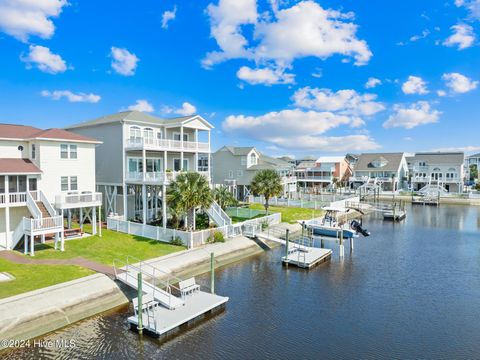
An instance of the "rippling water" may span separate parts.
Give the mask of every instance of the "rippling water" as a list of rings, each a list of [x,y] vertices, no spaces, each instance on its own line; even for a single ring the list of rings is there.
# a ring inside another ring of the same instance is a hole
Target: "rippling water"
[[[51,349],[32,348],[0,354],[5,359],[77,359],[95,358],[118,359],[147,359],[158,358],[179,359],[216,358],[241,359],[280,358],[294,359],[345,358],[407,358],[480,359],[480,208],[455,206],[443,206],[439,208],[410,207],[406,222],[401,224],[386,223],[372,215],[363,221],[373,236],[356,240],[354,253],[350,254],[347,246],[345,260],[339,261],[335,243],[325,243],[334,249],[332,260],[309,271],[283,268],[280,263],[281,249],[274,250],[216,271],[216,288],[218,293],[231,297],[226,310],[175,338],[162,343],[144,336],[143,341],[126,327],[127,310],[94,317],[47,336],[43,340],[75,339],[75,348]],[[198,280],[208,282],[208,276],[201,276]]]

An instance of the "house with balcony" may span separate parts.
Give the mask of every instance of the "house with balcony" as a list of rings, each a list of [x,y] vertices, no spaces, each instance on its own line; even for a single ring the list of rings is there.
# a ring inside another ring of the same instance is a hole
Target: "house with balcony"
[[[281,159],[268,156],[261,153],[254,147],[242,147],[224,146],[212,154],[212,180],[214,185],[224,185],[228,186],[237,199],[243,201],[251,194],[250,187],[251,182],[258,171],[268,169],[275,170],[280,176],[282,180],[283,190],[283,196],[288,196],[297,192],[297,182],[293,173],[294,165]]]
[[[418,191],[427,186],[437,186],[444,189],[444,191],[449,192],[459,193],[463,191],[463,185],[465,177],[465,169],[464,165],[465,157],[463,152],[422,152],[414,155],[410,161],[412,165],[411,184],[413,190]]]
[[[64,216],[69,219],[67,231],[71,229],[71,217],[73,210],[80,213],[80,224],[87,218],[91,221],[94,234],[97,230],[95,208],[101,206],[101,194],[95,193],[95,147],[100,143],[89,137],[82,136],[60,129],[43,130],[30,126],[7,124],[0,124],[0,250],[13,249],[23,241],[25,253],[29,252],[34,256],[34,246],[36,241],[44,242],[47,235],[55,236],[55,245],[64,250]]]
[[[363,185],[369,184],[375,186],[384,191],[395,191],[407,187],[408,173],[408,168],[405,153],[362,153],[358,158],[353,171],[353,175],[349,180],[351,188],[357,188]]]
[[[168,185],[182,172],[193,171],[198,172],[210,180],[210,136],[213,126],[199,115],[165,119],[137,111],[125,111],[69,126],[68,130],[83,136],[94,137],[102,141],[96,152],[96,178],[97,190],[103,194],[105,215],[117,215],[124,216],[126,220],[135,219],[145,224],[154,221],[160,221],[163,227],[167,226],[167,208],[166,193]]]
[[[332,187],[335,182],[347,182],[352,174],[349,164],[344,156],[332,156],[330,157],[319,157],[315,162],[310,161],[310,162],[305,161],[301,163],[296,167],[295,172],[299,188],[308,193],[321,191],[323,189]]]
[[[473,166],[477,171],[477,175],[478,174],[478,170],[480,170],[480,153],[476,153],[466,157],[465,160],[465,176],[466,180],[470,180],[471,177],[470,170]]]

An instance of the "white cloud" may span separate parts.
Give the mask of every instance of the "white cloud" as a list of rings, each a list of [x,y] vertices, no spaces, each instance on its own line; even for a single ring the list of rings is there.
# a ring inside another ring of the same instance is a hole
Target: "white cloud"
[[[207,9],[211,25],[211,35],[216,41],[220,51],[209,52],[203,60],[204,67],[210,67],[217,63],[230,59],[239,58],[254,60],[259,64],[274,63],[278,69],[288,68],[295,59],[312,56],[325,59],[334,55],[340,55],[353,58],[356,65],[365,65],[370,59],[372,55],[365,40],[360,40],[356,37],[357,27],[352,21],[353,14],[323,8],[318,4],[310,0],[302,1],[289,8],[279,10],[277,6],[272,6],[274,13],[258,16],[256,0],[237,1],[233,0],[219,0],[218,5],[210,4]],[[254,29],[251,43],[247,37],[249,33],[243,30],[247,27]],[[270,3],[276,5],[275,1]]]
[[[162,27],[163,29],[167,29],[168,27],[168,23],[176,18],[176,10],[177,10],[176,6],[170,11],[165,11],[162,15]]]
[[[443,97],[447,95],[446,91],[442,90],[437,90],[437,94],[439,97]]]
[[[242,66],[237,73],[238,78],[247,82],[252,85],[263,84],[269,86],[275,84],[290,84],[294,83],[295,75],[293,74],[286,73],[281,70],[276,70],[269,68],[259,68],[253,69],[246,66]]]
[[[255,139],[279,146],[283,148],[304,150],[308,149],[322,151],[372,150],[379,146],[368,135],[354,135],[333,137],[323,135],[328,131],[343,126],[355,126],[356,119],[353,117],[329,112],[305,111],[297,109],[266,113],[259,116],[231,115],[226,118],[222,124],[224,131],[233,132],[237,135]]]
[[[407,81],[403,83],[402,87],[402,91],[406,94],[418,94],[423,95],[428,93],[429,91],[427,90],[426,83],[421,77],[413,76],[409,76]]]
[[[53,74],[65,72],[67,70],[67,66],[65,62],[60,55],[52,53],[50,49],[46,47],[38,45],[29,45],[29,53],[25,56],[21,55],[20,59],[27,64],[27,68],[37,67],[40,70],[47,73]]]
[[[477,88],[479,82],[471,79],[459,73],[447,73],[442,75],[442,80],[444,80],[448,88],[455,93],[466,93],[473,90]]]
[[[134,75],[136,70],[137,64],[140,59],[134,54],[129,52],[127,49],[123,48],[111,47],[111,55],[112,59],[111,65],[114,70],[119,74],[126,76],[130,76]]]
[[[294,94],[292,98],[297,107],[322,111],[327,111],[338,112],[345,115],[364,116],[370,116],[386,109],[382,103],[375,101],[377,97],[375,94],[360,94],[353,90],[341,90],[334,92],[329,89],[322,89],[306,87],[297,90]]]
[[[74,93],[69,90],[58,90],[52,91],[44,90],[40,93],[44,97],[48,97],[54,100],[59,100],[62,98],[66,98],[70,102],[81,102],[96,103],[101,100],[101,96],[92,93],[86,94],[88,93]]]
[[[455,0],[455,2],[456,6],[460,7],[462,6],[466,8],[469,12],[471,17],[476,19],[480,19],[480,0]]]
[[[380,79],[372,77],[370,77],[365,84],[365,88],[370,89],[370,88],[374,88],[382,84],[382,81]]]
[[[151,103],[150,103],[146,100],[142,99],[138,99],[135,104],[127,107],[127,110],[134,111],[138,111],[150,113],[154,111],[154,108]]]
[[[421,39],[423,39],[430,35],[430,31],[428,29],[424,29],[421,34],[415,35],[414,35],[409,39],[411,42],[415,42]]]
[[[315,68],[315,70],[312,74],[311,73],[312,77],[318,78],[322,78],[323,74],[323,72],[321,68]]]
[[[439,116],[442,114],[439,111],[432,109],[429,103],[425,101],[419,101],[408,106],[400,105],[394,105],[394,112],[382,126],[386,128],[402,128],[411,129],[418,126],[438,122]]]
[[[451,27],[453,34],[446,39],[442,44],[449,47],[457,46],[459,50],[463,50],[472,46],[475,40],[475,35],[471,26],[466,24],[458,24]]]
[[[59,16],[64,6],[68,4],[66,0],[0,0],[0,30],[24,42],[28,40],[29,36],[34,35],[46,39],[51,38],[55,30],[55,26],[50,18]]]
[[[473,146],[472,145],[468,146],[452,147],[440,148],[432,149],[432,151],[439,152],[462,152],[469,153],[476,152],[480,151],[480,146]]]
[[[189,116],[195,114],[197,111],[196,107],[188,102],[184,102],[180,108],[175,108],[167,106],[163,106],[161,110],[162,113],[169,114],[175,114],[183,116]]]
[[[211,35],[216,41],[221,51],[208,52],[202,63],[204,67],[210,67],[217,63],[233,58],[251,58],[251,52],[245,48],[249,43],[242,33],[241,25],[256,24],[258,15],[257,12],[256,0],[245,0],[241,1],[233,0],[219,0],[219,5],[209,4],[207,8],[207,12],[210,18],[211,30]]]

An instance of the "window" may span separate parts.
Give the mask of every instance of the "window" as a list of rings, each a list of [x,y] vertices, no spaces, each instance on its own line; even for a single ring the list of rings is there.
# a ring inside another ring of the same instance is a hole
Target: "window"
[[[130,139],[136,139],[141,138],[141,131],[140,127],[136,126],[131,126],[129,136],[130,134]]]
[[[135,173],[138,172],[143,172],[143,163],[142,159],[138,158],[129,158],[128,161],[128,171],[131,172]]]
[[[73,176],[71,177],[70,178],[70,190],[74,191],[78,190],[78,181],[77,176]]]
[[[61,149],[61,159],[68,159],[68,145],[66,144],[62,144],[60,145]]]
[[[237,170],[237,178],[240,177],[244,176],[243,175],[243,170]]]
[[[242,166],[246,166],[247,164],[247,158],[246,156],[242,156],[241,159],[241,164]]]
[[[198,160],[198,171],[208,171],[208,156],[200,156]]]
[[[144,134],[144,139],[146,144],[152,144],[153,142],[154,136],[154,132],[152,128],[145,128],[143,132]]]
[[[31,158],[34,159],[36,158],[36,146],[37,145],[33,144],[31,146]]]
[[[5,176],[0,176],[0,194],[4,194],[5,192]]]
[[[234,178],[234,174],[233,170],[230,170],[229,173],[229,178],[232,179]]]
[[[181,133],[175,132],[177,133],[173,133],[173,139],[179,141],[181,138]],[[188,134],[183,133],[185,134],[183,134],[183,139],[184,141],[188,141]]]
[[[161,159],[146,159],[146,171],[149,172],[160,172],[162,171],[161,166]]]
[[[162,135],[162,131],[158,131],[157,134],[157,138],[158,140],[163,139]]]
[[[61,179],[61,191],[68,191],[68,177],[64,176],[62,176]]]
[[[181,171],[180,159],[174,159],[174,171]]]
[[[256,165],[257,163],[257,157],[255,153],[252,153],[250,156],[250,165]]]
[[[70,158],[73,159],[77,159],[77,145],[70,145]]]

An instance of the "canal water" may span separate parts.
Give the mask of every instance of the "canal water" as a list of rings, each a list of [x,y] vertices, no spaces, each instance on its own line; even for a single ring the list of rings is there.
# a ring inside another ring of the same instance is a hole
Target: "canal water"
[[[480,208],[459,206],[423,207],[409,207],[406,221],[399,224],[386,223],[378,216],[365,217],[364,224],[373,235],[356,240],[354,251],[351,255],[347,245],[343,262],[338,258],[338,248],[335,243],[325,244],[334,248],[332,260],[309,271],[292,268],[285,269],[280,263],[281,249],[277,249],[216,271],[216,288],[218,293],[231,297],[226,310],[171,340],[162,343],[144,336],[143,341],[126,327],[127,311],[94,317],[47,336],[43,340],[74,340],[75,348],[29,348],[0,355],[6,359],[38,359],[42,358],[69,359],[103,358],[110,359],[279,359],[397,359],[425,358],[430,359],[480,359]],[[208,275],[197,277],[201,282],[208,283]]]

